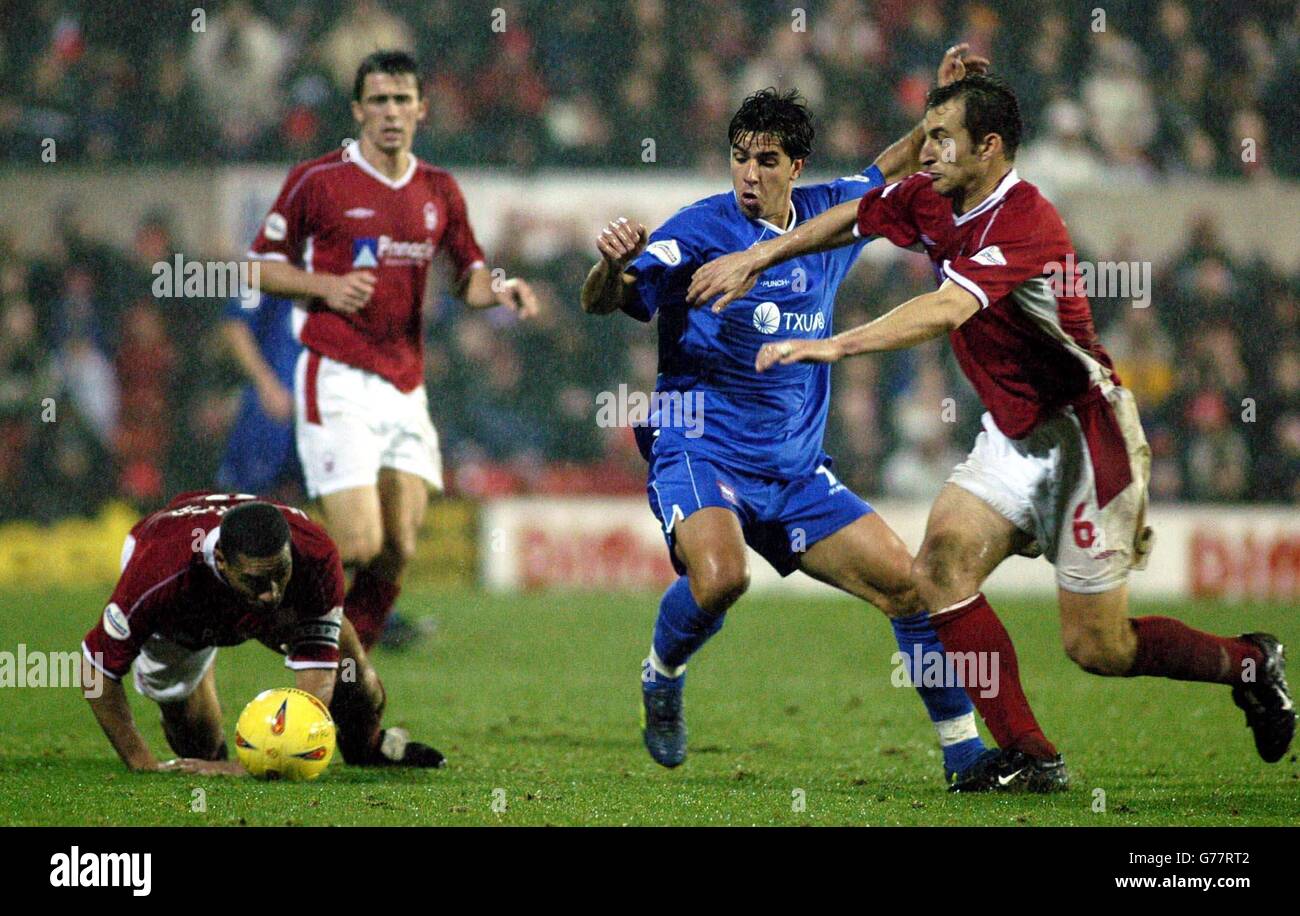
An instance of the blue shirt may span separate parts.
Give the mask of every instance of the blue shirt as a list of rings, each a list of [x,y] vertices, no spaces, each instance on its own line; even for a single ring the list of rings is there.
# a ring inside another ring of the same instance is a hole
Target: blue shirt
[[[217,480],[219,488],[255,493],[271,488],[284,478],[298,475],[293,422],[279,423],[263,413],[255,388],[250,384],[245,387],[237,418],[232,428]],[[297,359],[302,347],[294,337],[292,326],[293,304],[291,300],[263,294],[255,308],[243,308],[239,299],[230,299],[223,313],[223,318],[243,321],[250,329],[260,352],[282,384],[292,392]]]
[[[649,237],[647,248],[626,270],[636,277],[641,310],[628,313],[645,322],[658,313],[659,367],[657,391],[693,396],[700,420],[691,430],[667,417],[657,419],[660,445],[683,444],[739,468],[770,477],[790,478],[812,473],[826,460],[822,447],[829,405],[830,367],[824,363],[777,366],[760,375],[753,369],[759,347],[774,340],[831,337],[835,293],[867,241],[789,260],[764,272],[747,295],[729,304],[721,314],[714,314],[708,306],[689,308],[684,297],[694,271],[720,255],[745,250],[784,231],[764,220],[747,218],[731,191],[701,200],[677,212]],[[862,174],[792,190],[792,227],[885,183],[874,165]]]

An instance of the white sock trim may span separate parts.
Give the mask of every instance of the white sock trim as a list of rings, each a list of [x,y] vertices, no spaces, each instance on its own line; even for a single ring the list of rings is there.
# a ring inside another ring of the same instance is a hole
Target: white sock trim
[[[931,617],[958,610],[970,604],[982,596],[982,592],[977,592],[969,597],[944,608],[931,612]]]
[[[979,736],[974,712],[970,712],[959,717],[934,723],[939,735],[941,747],[947,747]]]
[[[686,670],[685,664],[671,668],[660,659],[652,644],[648,658],[653,669],[659,674],[668,678],[676,678],[681,676]]]

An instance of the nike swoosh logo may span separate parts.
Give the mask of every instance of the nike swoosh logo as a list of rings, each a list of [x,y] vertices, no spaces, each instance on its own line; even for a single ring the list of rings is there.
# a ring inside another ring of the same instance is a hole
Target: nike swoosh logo
[[[1027,768],[1023,767],[1006,776],[998,776],[998,785],[1004,787],[1010,783],[1022,772]]]

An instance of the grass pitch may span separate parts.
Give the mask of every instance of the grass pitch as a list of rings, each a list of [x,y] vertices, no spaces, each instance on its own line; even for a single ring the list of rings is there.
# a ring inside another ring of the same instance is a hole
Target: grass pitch
[[[408,617],[432,616],[438,626],[431,640],[403,653],[375,653],[390,696],[387,718],[447,753],[450,767],[441,771],[365,770],[334,762],[318,783],[290,784],[166,774],[131,775],[122,768],[76,688],[0,688],[0,825],[533,825],[556,824],[897,825],[1219,825],[1300,823],[1300,768],[1293,754],[1272,767],[1262,763],[1226,687],[1149,679],[1102,679],[1076,669],[1061,651],[1054,602],[1001,601],[996,604],[1018,645],[1024,684],[1045,729],[1066,755],[1075,787],[1061,796],[947,796],[934,732],[913,689],[891,687],[892,632],[879,612],[852,601],[747,597],[734,609],[725,629],[693,661],[686,699],[692,746],[685,766],[666,772],[648,759],[639,736],[639,672],[658,599],[653,595],[499,597],[407,589],[400,605]],[[102,610],[107,588],[41,593],[0,592],[0,651],[71,651]],[[293,683],[278,657],[257,644],[221,650],[216,671],[229,736],[242,705],[264,688]],[[1285,641],[1300,635],[1294,609],[1267,605],[1145,604],[1136,613],[1168,614],[1217,632],[1273,631]],[[169,758],[156,710],[129,688],[137,719],[157,755]],[[207,810],[193,809],[201,787]]]

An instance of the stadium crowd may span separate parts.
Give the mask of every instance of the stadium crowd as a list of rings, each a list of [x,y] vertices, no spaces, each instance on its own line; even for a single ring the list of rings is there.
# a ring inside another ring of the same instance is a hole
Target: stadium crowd
[[[376,44],[414,49],[428,66],[432,122],[415,151],[435,161],[516,166],[635,164],[646,138],[656,139],[658,161],[680,167],[717,169],[714,136],[744,95],[763,84],[796,85],[806,94],[821,125],[820,162],[828,168],[854,165],[864,149],[879,149],[918,119],[935,61],[958,34],[1018,87],[1029,132],[1026,155],[1052,157],[1064,179],[1090,180],[1102,168],[1141,178],[1164,174],[1300,176],[1300,152],[1284,140],[1300,129],[1300,101],[1292,90],[1300,74],[1300,7],[1290,0],[1203,4],[1184,0],[1013,0],[1006,2],[971,0],[821,0],[800,4],[762,0],[627,0],[492,0],[315,0],[311,3],[233,0],[199,6],[178,0],[119,5],[105,15],[89,0],[0,1],[0,155],[23,160],[47,136],[85,162],[287,161],[308,158],[353,133],[347,106],[357,63]],[[1254,156],[1242,159],[1242,140],[1254,140]]]
[[[1235,8],[1171,0],[1107,3],[1105,31],[1091,33],[1091,3],[881,2],[808,3],[807,33],[792,29],[789,4],[655,0],[504,3],[506,32],[493,35],[490,8],[444,0],[210,4],[201,32],[191,30],[193,4],[164,2],[117,7],[107,24],[88,1],[0,2],[0,155],[22,160],[46,136],[79,159],[99,163],[289,162],[317,155],[353,130],[346,104],[356,63],[375,43],[412,46],[428,64],[432,123],[415,152],[442,165],[617,166],[639,162],[644,137],[656,137],[659,162],[718,174],[717,132],[746,90],[771,83],[799,85],[820,123],[818,169],[860,168],[862,151],[880,148],[918,118],[935,59],[956,34],[995,59],[1020,92],[1030,131],[1021,155],[1047,191],[1106,174],[1145,180],[1194,173],[1246,180],[1269,174],[1300,177],[1300,153],[1279,141],[1300,127],[1300,6],[1266,1]],[[221,301],[153,299],[150,266],[186,246],[164,211],[144,219],[126,251],[89,236],[73,208],[58,217],[57,244],[34,257],[0,236],[0,518],[85,514],[114,497],[148,509],[177,491],[212,485],[241,382],[216,338]],[[1209,217],[1199,217],[1176,256],[1157,266],[1151,307],[1094,300],[1101,336],[1138,398],[1154,453],[1153,499],[1300,501],[1300,278],[1229,254]],[[519,325],[508,314],[469,314],[435,289],[428,323],[427,380],[454,493],[641,491],[645,470],[625,429],[601,429],[595,421],[598,392],[653,389],[656,352],[652,330],[629,320],[574,320],[576,292],[595,254],[588,239],[574,236],[538,255],[518,237],[503,239],[493,257],[535,284],[547,310],[540,322]],[[847,361],[837,367],[828,445],[839,475],[864,494],[931,498],[978,431],[979,405],[942,342],[884,358]],[[904,257],[884,266],[862,261],[842,290],[837,326],[844,327],[933,286],[925,258]],[[1259,148],[1253,162],[1239,155],[1246,136]]]

